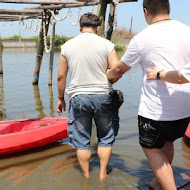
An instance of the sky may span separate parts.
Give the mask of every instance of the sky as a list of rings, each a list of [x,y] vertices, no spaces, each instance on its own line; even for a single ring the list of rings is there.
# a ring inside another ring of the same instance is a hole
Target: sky
[[[115,29],[125,28],[130,29],[131,22],[131,18],[133,19],[132,32],[137,33],[144,29],[148,25],[145,21],[142,6],[142,0],[138,0],[138,2],[120,3],[117,8],[117,26]],[[170,0],[171,10],[170,18],[176,20],[180,21],[190,26],[190,0]],[[35,32],[31,29],[23,29],[23,26],[19,27],[19,22],[0,22],[0,33],[1,37],[9,37],[15,35],[19,35],[19,29],[21,32],[21,37],[38,36],[38,32]],[[79,34],[79,25],[73,26],[70,21],[69,16],[63,21],[56,23],[56,34],[66,36],[75,36]],[[0,9],[22,9],[28,7],[36,6],[38,5],[20,4],[14,4],[0,3]],[[74,23],[78,16],[78,8],[71,8]],[[82,13],[88,12],[93,8],[97,13],[97,6],[92,7],[82,7]],[[59,19],[63,17],[68,10],[69,9],[62,9],[57,16]],[[108,15],[109,11],[109,5],[107,9],[106,22],[107,22]],[[37,20],[34,20],[35,25]],[[31,22],[31,20],[28,21]]]

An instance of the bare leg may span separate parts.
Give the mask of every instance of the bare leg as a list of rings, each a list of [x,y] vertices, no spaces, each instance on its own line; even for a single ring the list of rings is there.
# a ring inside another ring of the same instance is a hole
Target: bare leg
[[[89,162],[91,155],[91,151],[89,150],[81,150],[77,149],[77,157],[82,170],[84,175],[84,177],[88,178],[90,177],[89,170]]]
[[[172,164],[173,159],[174,155],[174,147],[172,142],[166,142],[163,148],[162,149],[164,154],[167,158],[170,164]],[[162,187],[161,186],[155,177],[153,179],[149,184],[150,187],[155,190],[162,190]]]
[[[102,180],[106,178],[107,176],[107,168],[109,161],[112,151],[112,147],[101,147],[99,146],[97,151],[100,161],[100,172],[99,176],[100,180]]]
[[[172,167],[171,168],[171,163],[173,159],[173,148],[171,149],[169,148],[173,147],[172,143],[167,142],[164,147],[163,149],[149,149],[143,148],[144,151],[146,156],[147,156],[149,163],[156,178],[157,179],[153,179],[152,183],[153,187],[151,186],[153,189],[158,190],[162,189],[165,190],[175,190],[177,189],[175,184]],[[162,186],[155,186],[159,184]],[[157,183],[158,182],[160,183]]]

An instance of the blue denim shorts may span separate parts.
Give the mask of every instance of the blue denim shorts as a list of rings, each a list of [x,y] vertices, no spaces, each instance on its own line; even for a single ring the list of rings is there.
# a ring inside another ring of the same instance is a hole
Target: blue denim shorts
[[[119,127],[119,120],[118,111],[113,113],[111,106],[111,98],[109,94],[100,94],[96,95],[96,94],[91,95],[85,94],[80,94],[82,95],[77,95],[73,97],[70,101],[68,119],[68,132],[71,145],[78,149],[89,149],[90,145],[92,126],[92,119],[94,119],[97,131],[98,146],[105,147],[111,147],[115,140],[115,136],[117,135]]]

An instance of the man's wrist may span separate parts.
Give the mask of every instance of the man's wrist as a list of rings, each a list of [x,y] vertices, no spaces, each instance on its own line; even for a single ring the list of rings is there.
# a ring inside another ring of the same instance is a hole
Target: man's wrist
[[[64,101],[64,97],[59,97],[58,95],[58,99],[62,101]]]
[[[162,71],[161,70],[157,72],[156,79],[159,80],[161,79],[161,75],[160,77]]]

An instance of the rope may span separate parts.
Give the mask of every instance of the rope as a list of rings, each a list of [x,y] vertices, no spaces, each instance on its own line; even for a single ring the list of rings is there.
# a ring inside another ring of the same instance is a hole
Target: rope
[[[40,24],[38,18],[37,20],[36,27],[34,24],[34,20],[31,20],[30,24],[28,20],[26,17],[20,16],[19,19],[19,42],[21,42],[21,22],[24,29],[32,29],[35,31],[33,32],[39,31],[41,30],[41,26],[43,28],[43,32],[44,46],[45,52],[48,53],[52,50],[53,36],[54,35],[53,32],[54,25],[55,25],[57,21],[62,21],[64,20],[69,16],[70,21],[73,26],[77,26],[80,20],[80,18],[83,13],[81,8],[79,8],[76,22],[73,21],[73,15],[71,9],[68,9],[64,16],[61,19],[57,18],[54,12],[55,11],[50,10],[46,10],[51,13],[50,28],[51,26],[50,39],[50,46],[48,50],[47,40],[46,27],[46,26],[48,23],[48,17],[45,11],[43,11],[43,19],[42,26]],[[93,6],[92,5],[90,12],[94,14],[95,14],[95,11]],[[112,0],[115,1],[120,1],[118,0]]]
[[[45,13],[44,11],[43,13],[43,24],[42,22],[43,28],[43,32],[44,44],[44,48],[46,53],[50,53],[51,49],[52,51],[53,37],[54,34],[53,33],[56,22],[52,19],[50,21],[51,32],[50,33],[50,45],[48,50],[47,40],[46,27],[46,26],[48,23],[48,18],[46,14]]]
[[[82,11],[80,7],[78,10],[78,17],[76,22],[73,22],[72,12],[70,10],[69,17],[72,25],[77,26],[79,22],[80,18],[81,14],[82,16]]]
[[[68,15],[70,10],[67,11],[63,17],[63,18],[60,19],[55,16],[54,11],[50,10],[48,10],[51,14],[53,18],[56,22],[58,21],[62,21],[66,19],[67,15]]]
[[[78,14],[76,22],[73,21],[73,15],[71,9],[68,9],[68,10],[63,17],[59,19],[60,18],[57,18],[54,12],[55,11],[49,10],[48,10],[51,14],[54,21],[54,22],[61,21],[65,20],[67,17],[68,15],[71,23],[71,24],[75,26],[78,25],[80,18],[80,17],[83,13],[82,14],[82,9],[80,8],[78,8]],[[92,6],[90,12],[94,14],[95,14],[95,11],[93,7]]]

